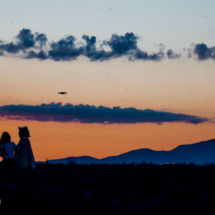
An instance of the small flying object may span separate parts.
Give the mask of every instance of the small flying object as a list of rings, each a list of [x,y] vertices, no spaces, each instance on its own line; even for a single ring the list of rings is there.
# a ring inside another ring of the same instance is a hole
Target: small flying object
[[[58,92],[58,94],[67,94],[67,92]]]

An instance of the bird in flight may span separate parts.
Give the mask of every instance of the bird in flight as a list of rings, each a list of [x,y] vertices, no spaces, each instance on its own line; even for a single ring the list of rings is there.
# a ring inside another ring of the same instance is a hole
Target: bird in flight
[[[67,94],[67,92],[58,92],[58,94]]]

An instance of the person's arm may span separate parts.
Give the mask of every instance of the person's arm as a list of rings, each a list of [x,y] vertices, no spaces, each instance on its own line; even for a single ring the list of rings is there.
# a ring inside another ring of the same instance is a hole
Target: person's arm
[[[16,155],[19,155],[19,149],[18,151],[17,146],[15,146],[14,150]]]
[[[0,157],[4,158],[5,152],[4,144],[0,144]]]

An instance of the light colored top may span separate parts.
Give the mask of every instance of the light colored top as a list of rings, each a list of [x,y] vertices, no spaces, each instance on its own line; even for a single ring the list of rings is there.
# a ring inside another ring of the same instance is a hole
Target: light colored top
[[[22,137],[17,145],[17,149],[19,154],[16,154],[15,158],[16,160],[16,165],[19,169],[26,168],[30,168],[32,169],[36,167],[36,165],[34,157],[31,146],[29,139],[26,135],[25,137]]]
[[[6,148],[5,149],[5,154],[3,159],[11,158],[13,159],[15,158],[14,151],[16,146],[14,142],[8,142],[4,144],[1,144],[0,147],[2,149]]]

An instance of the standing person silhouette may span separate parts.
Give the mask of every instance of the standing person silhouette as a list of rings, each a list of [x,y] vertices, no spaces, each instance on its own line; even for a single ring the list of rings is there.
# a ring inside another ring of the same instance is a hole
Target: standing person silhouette
[[[9,133],[4,131],[1,137],[1,142],[0,149],[3,150],[4,150],[3,160],[2,162],[3,168],[7,169],[11,169],[15,168],[15,159],[14,150],[16,153],[16,146],[14,142],[11,142],[11,138]]]
[[[36,167],[36,165],[34,157],[31,146],[30,142],[28,137],[30,137],[28,128],[26,127],[19,127],[19,135],[20,139],[19,144],[18,142],[16,149],[17,147],[17,152],[15,157],[16,161],[16,166],[19,168],[17,169],[28,168],[32,169]]]

